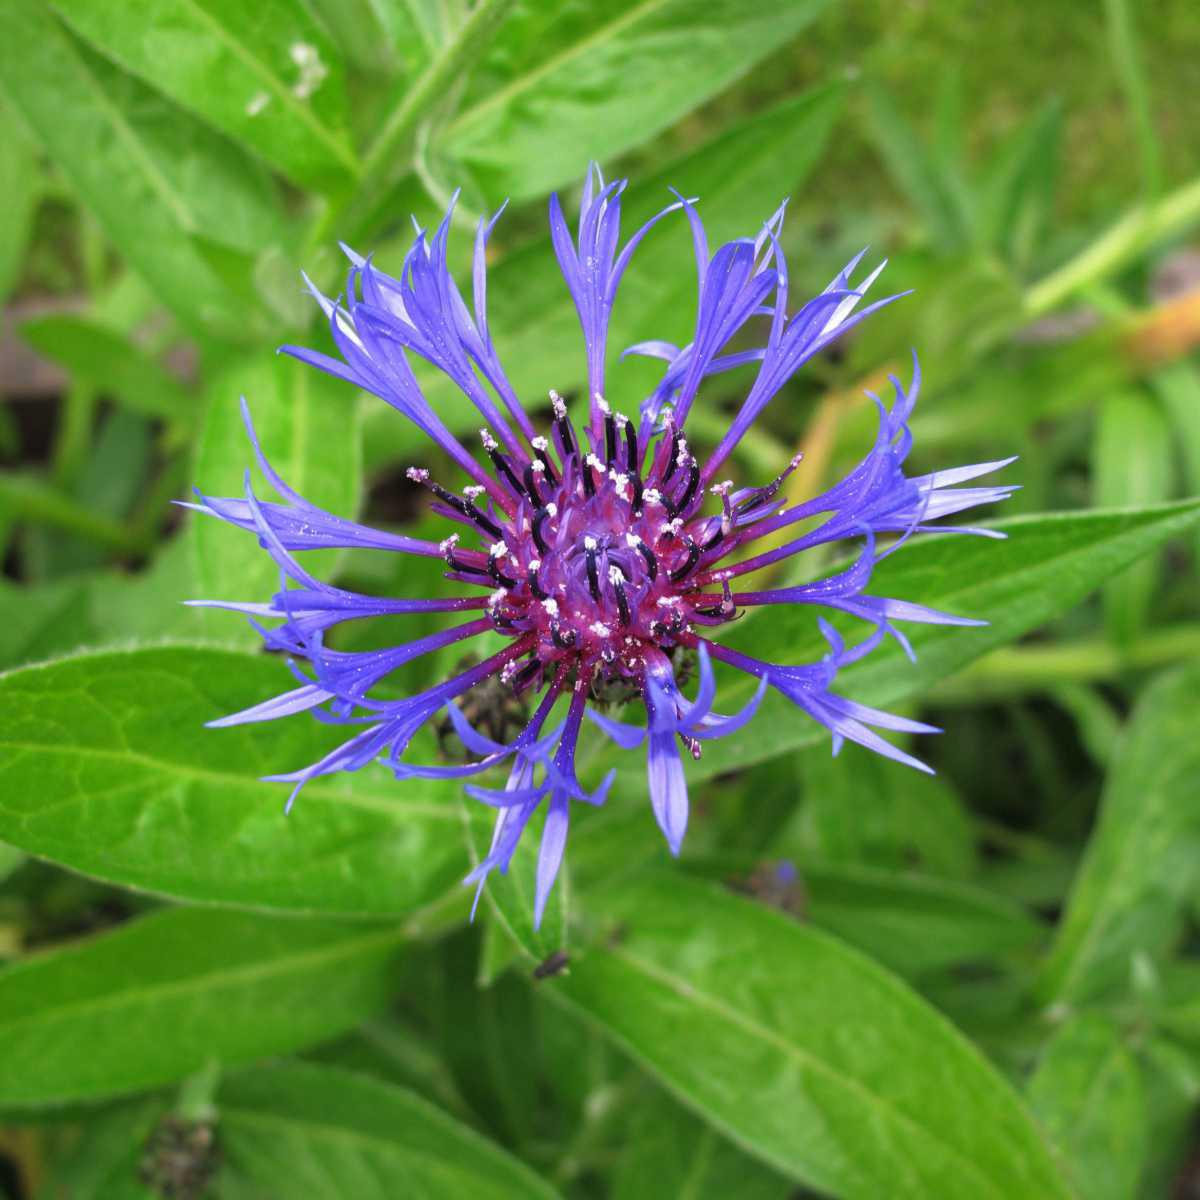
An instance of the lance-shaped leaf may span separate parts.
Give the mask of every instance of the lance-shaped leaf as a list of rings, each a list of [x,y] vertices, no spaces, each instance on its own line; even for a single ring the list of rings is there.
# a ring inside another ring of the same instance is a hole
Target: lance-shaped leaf
[[[225,1180],[244,1186],[251,1195],[321,1196],[327,1200],[392,1200],[396,1197],[496,1200],[553,1200],[558,1193],[525,1165],[476,1132],[404,1088],[327,1066],[290,1063],[231,1076],[222,1086],[218,1097]]]
[[[1142,556],[1200,524],[1200,500],[1137,509],[1032,515],[997,521],[991,527],[1008,535],[1007,540],[958,537],[924,537],[878,564],[868,591],[990,622],[985,628],[905,625],[917,657],[914,665],[895,647],[884,647],[839,674],[834,690],[857,701],[885,708],[916,694],[990,650],[1010,642],[1066,612],[1107,579]],[[689,770],[689,779],[705,778],[798,748],[828,742],[828,733],[769,690],[752,728],[706,745],[702,760]],[[800,663],[820,658],[825,651],[813,612],[802,606],[776,605],[747,615],[720,638],[742,651],[769,660]],[[723,710],[733,711],[752,694],[756,681],[735,676],[718,677],[718,701]],[[845,631],[862,631],[862,625],[834,621]],[[620,768],[632,785],[635,772],[628,764]],[[764,721],[772,729],[770,738],[760,736]]]
[[[248,6],[232,0],[172,0],[147,6],[113,5],[100,0],[64,0],[56,6],[75,31],[108,56],[265,159],[302,186],[328,188],[356,172],[357,163],[346,132],[344,81],[341,62],[324,32],[302,4],[271,0]]]
[[[82,655],[0,676],[3,752],[0,756],[0,840],[104,880],[191,901],[284,911],[358,916],[413,913],[456,887],[469,868],[454,783],[412,780],[398,785],[381,766],[307,785],[285,818],[286,785],[258,782],[259,775],[307,765],[344,737],[344,730],[326,728],[304,714],[266,729],[255,725],[205,731],[203,722],[252,705],[289,687],[289,676],[279,660],[207,648],[157,648]],[[471,816],[486,818],[478,805]]]
[[[588,1015],[697,1113],[749,1151],[799,1182],[843,1198],[948,1196],[1065,1198],[1071,1194],[1031,1115],[1001,1076],[952,1026],[896,978],[831,938],[759,905],[672,871],[625,882],[606,897],[617,928],[580,958],[569,977],[552,985],[553,993]]]
[[[1180,933],[1183,906],[1194,890],[1200,865],[1200,743],[1195,729],[1196,698],[1200,693],[1200,666],[1194,663],[1159,678],[1143,695],[1117,748],[1105,789],[1097,826],[1091,838],[1039,988],[1043,1001],[1075,1003],[1129,988],[1135,954],[1162,955]]]
[[[398,928],[298,921],[203,909],[168,909],[140,919],[99,937],[33,956],[0,972],[0,1037],[6,1049],[0,1064],[0,1105],[26,1106],[101,1098],[155,1087],[181,1079],[212,1061],[233,1063],[298,1049],[332,1037],[385,1007],[396,983],[395,951],[404,934]]]
[[[728,0],[699,5],[683,0],[588,0],[568,8],[552,5],[528,6],[506,26],[478,71],[463,104],[443,134],[444,149],[471,166],[494,193],[520,199],[535,197],[581,175],[589,158],[607,160],[657,134],[745,72],[809,23],[824,6],[824,0],[788,0],[765,8]]]

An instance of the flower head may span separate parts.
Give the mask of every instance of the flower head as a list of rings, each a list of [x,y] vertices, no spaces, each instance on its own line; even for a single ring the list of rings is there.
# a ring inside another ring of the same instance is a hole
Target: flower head
[[[819,295],[789,311],[788,274],[778,240],[782,207],[757,235],[710,249],[694,203],[680,196],[621,244],[619,211],[624,182],[605,183],[594,168],[585,182],[577,233],[573,237],[557,197],[549,203],[552,243],[582,327],[589,390],[575,417],[564,399],[551,389],[546,420],[539,429],[512,389],[492,342],[487,315],[485,250],[497,217],[480,222],[475,244],[472,306],[467,307],[445,260],[451,212],[431,237],[420,230],[396,278],[351,251],[345,298],[331,299],[309,286],[327,318],[339,358],[289,345],[287,353],[383,398],[422,430],[468,476],[467,486],[447,487],[420,468],[409,472],[452,528],[440,543],[376,531],[313,507],[272,470],[244,414],[259,466],[279,500],[260,501],[249,480],[242,498],[200,497],[196,507],[255,534],[282,571],[282,588],[268,603],[202,602],[247,613],[269,645],[308,663],[295,688],[213,725],[264,720],[309,710],[354,728],[353,736],[319,761],[277,778],[294,784],[382,759],[398,776],[469,777],[509,760],[504,787],[467,786],[472,797],[498,810],[491,851],[468,879],[482,883],[492,869],[506,870],[530,816],[546,807],[537,874],[535,918],[539,920],[563,857],[571,801],[603,804],[613,777],[589,792],[575,776],[575,753],[585,714],[622,748],[646,747],[651,806],[672,851],[678,853],[688,822],[688,801],[682,751],[699,758],[704,740],[732,733],[751,719],[767,686],[775,688],[834,735],[925,770],[876,731],[931,732],[931,727],[858,704],[831,691],[838,670],[892,636],[909,649],[897,622],[976,624],[906,601],[866,594],[882,535],[920,534],[936,518],[1006,497],[1010,487],[956,487],[1005,464],[998,461],[910,478],[902,469],[912,441],[907,424],[920,387],[917,364],[908,387],[895,379],[891,405],[878,400],[879,434],[861,463],[834,488],[798,504],[786,501],[782,487],[799,457],[777,479],[741,488],[722,478],[728,457],[757,417],[804,362],[892,298],[860,304],[880,268],[855,285],[856,257]],[[659,221],[680,210],[692,230],[698,276],[697,318],[689,345],[645,342],[629,349],[667,362],[660,385],[633,410],[610,402],[606,384],[608,315],[636,247]],[[830,651],[816,663],[788,665],[755,660],[720,643],[720,629],[747,608],[783,603],[823,606],[862,618],[866,636],[850,647],[822,620]],[[363,547],[441,559],[464,593],[453,599],[377,598],[330,586],[305,571],[296,553],[319,547]],[[405,700],[378,698],[375,687],[404,662],[490,630],[508,637],[504,649]],[[757,375],[718,447],[702,462],[687,434],[688,414],[706,377],[756,362]],[[461,613],[466,621],[391,649],[353,653],[328,647],[327,633],[344,621],[422,611]],[[468,721],[457,703],[475,685],[497,678],[517,696],[541,696],[526,727],[509,743],[492,740]],[[743,577],[809,548],[843,540],[862,543],[851,566],[814,584],[741,591]],[[450,377],[479,410],[481,455],[472,454],[426,401],[411,367],[413,354]],[[415,731],[444,709],[473,759],[465,763],[422,765],[404,758]],[[713,659],[758,678],[757,692],[735,716],[715,713]],[[643,700],[645,727],[619,723],[598,710],[611,695]],[[681,653],[698,660],[697,698],[686,699],[676,676]],[[730,340],[751,324],[765,324],[765,344],[731,353]],[[807,531],[761,551],[761,540],[801,522]]]

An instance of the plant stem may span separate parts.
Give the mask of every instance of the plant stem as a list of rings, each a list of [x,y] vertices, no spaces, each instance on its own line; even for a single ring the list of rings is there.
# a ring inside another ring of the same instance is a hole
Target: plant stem
[[[955,703],[987,701],[1049,688],[1067,682],[1095,682],[1109,680],[1127,671],[1151,669],[1200,655],[1200,624],[1182,624],[1146,634],[1125,650],[1099,639],[1056,645],[1001,648],[992,652],[956,676],[934,688],[928,696],[933,703]]]
[[[1110,274],[1134,260],[1155,242],[1183,230],[1200,219],[1200,179],[1196,179],[1170,193],[1155,203],[1138,207],[1125,215],[1075,257],[1028,289],[1024,298],[1023,308],[1026,318],[1035,319],[1048,313],[1080,289]]]
[[[409,163],[418,127],[421,121],[468,70],[472,62],[493,37],[516,0],[479,0],[453,38],[406,93],[387,119],[364,155],[362,171],[354,195],[345,204],[331,204],[316,223],[308,240],[310,246],[323,243],[338,226],[344,236],[352,236],[356,215],[378,190],[388,187]]]
[[[5,508],[13,520],[53,526],[63,529],[112,550],[127,553],[140,553],[148,548],[146,540],[130,530],[123,524],[90,509],[34,476],[3,472],[0,476],[0,507]]]

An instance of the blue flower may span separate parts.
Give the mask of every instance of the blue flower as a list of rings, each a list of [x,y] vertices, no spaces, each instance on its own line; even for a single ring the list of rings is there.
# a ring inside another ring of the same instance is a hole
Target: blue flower
[[[419,427],[468,477],[467,485],[451,491],[417,468],[408,473],[434,496],[432,508],[457,528],[439,543],[381,532],[325,512],[291,490],[266,461],[242,404],[258,467],[279,499],[260,501],[248,476],[242,498],[199,497],[195,507],[254,534],[281,569],[281,589],[266,603],[198,601],[247,614],[270,648],[290,653],[298,687],[212,725],[266,720],[310,710],[355,732],[321,760],[276,778],[294,784],[288,806],[308,779],[383,761],[399,777],[466,778],[508,761],[508,781],[500,788],[467,785],[471,797],[498,810],[491,849],[468,880],[482,885],[492,869],[506,870],[531,815],[546,808],[537,872],[534,920],[540,920],[564,853],[572,801],[604,804],[613,776],[590,793],[576,778],[575,753],[585,714],[625,750],[645,744],[651,807],[673,853],[679,852],[689,817],[682,749],[698,758],[704,740],[729,734],[751,720],[766,688],[773,687],[833,734],[920,769],[928,768],[876,732],[933,733],[932,727],[856,703],[831,691],[839,670],[891,636],[912,653],[898,623],[979,624],[908,601],[866,594],[876,561],[937,518],[1007,497],[1011,487],[959,487],[1011,460],[910,477],[904,471],[921,374],[915,360],[909,386],[894,378],[891,405],[876,398],[880,423],[873,447],[843,480],[819,496],[793,505],[781,493],[788,472],[762,486],[736,487],[716,478],[741,438],[801,365],[893,297],[861,304],[881,268],[853,284],[860,254],[818,295],[789,312],[789,279],[779,241],[782,207],[757,235],[710,249],[693,201],[679,197],[620,244],[621,181],[606,184],[594,168],[585,181],[577,232],[573,237],[557,196],[550,199],[550,236],[583,332],[589,397],[578,429],[562,397],[550,390],[548,427],[539,431],[504,373],[488,324],[485,255],[497,215],[478,224],[470,307],[448,270],[447,243],[453,207],[431,237],[420,230],[396,278],[350,250],[346,295],[334,301],[308,285],[328,320],[338,357],[291,345],[284,351],[384,400]],[[666,360],[661,382],[633,413],[619,413],[605,400],[609,318],[617,290],[638,245],[659,221],[679,211],[691,226],[698,276],[697,319],[689,345],[646,341],[625,350]],[[327,547],[356,547],[442,559],[465,593],[453,599],[378,598],[330,586],[305,571],[296,554]],[[722,627],[748,607],[807,603],[863,619],[865,638],[850,646],[822,619],[829,652],[814,664],[778,664],[754,659],[716,641]],[[400,700],[378,698],[375,687],[404,662],[490,630],[508,637],[504,649],[424,691]],[[702,463],[686,439],[687,417],[705,378],[745,364],[758,364],[755,379],[714,452]],[[465,622],[390,649],[355,653],[330,648],[326,634],[343,622],[411,612],[463,613]],[[518,696],[541,695],[528,724],[510,744],[494,741],[472,727],[456,703],[471,689],[496,676]],[[754,591],[734,591],[743,577],[815,546],[844,541],[862,543],[850,567],[813,583]],[[482,421],[480,458],[467,449],[426,401],[411,367],[413,354],[449,377],[475,405]],[[465,764],[414,764],[404,758],[416,730],[444,709],[473,758]],[[714,660],[758,678],[750,703],[734,716],[715,714]],[[594,704],[615,687],[643,700],[645,727],[613,721]],[[686,699],[675,676],[681,651],[698,659],[698,696]],[[730,352],[735,334],[765,324],[765,344]],[[760,552],[754,546],[801,521],[808,530]],[[898,535],[879,551],[880,535]]]

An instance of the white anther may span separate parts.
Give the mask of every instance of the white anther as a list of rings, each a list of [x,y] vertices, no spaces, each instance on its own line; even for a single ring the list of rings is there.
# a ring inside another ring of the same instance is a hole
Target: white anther
[[[661,506],[662,502],[661,492],[655,488],[645,489],[643,499],[646,504]]]
[[[719,483],[712,485],[709,490],[711,495],[718,496],[724,496],[728,494],[733,487],[733,480],[726,480]]]
[[[542,475],[545,471],[545,464],[540,460],[536,459],[531,462],[530,467],[535,475]]]
[[[558,514],[558,510],[557,505],[552,502],[545,505],[545,510],[549,518],[554,519]]]
[[[803,452],[798,452],[790,461],[790,468],[793,469],[797,468],[803,460],[804,456]]]
[[[444,556],[452,551],[457,545],[460,540],[460,535],[456,533],[451,535],[439,543],[439,550]]]
[[[626,543],[631,549],[635,549],[642,544],[642,539],[635,533],[631,532],[627,532],[625,536]]]
[[[536,451],[547,452],[549,448],[549,443],[547,438],[543,436],[536,436],[531,439],[531,444]]]
[[[541,566],[541,559],[531,559],[528,565],[530,571],[534,571],[539,570]]]
[[[589,627],[590,631],[598,637],[606,638],[612,634],[610,628],[601,622],[597,621],[592,623]]]
[[[498,449],[498,444],[496,440],[485,427],[479,431],[482,443],[485,448],[488,452]]]
[[[598,544],[595,538],[591,536],[585,536],[583,540],[585,550],[592,551],[597,549]]]
[[[429,471],[423,468],[409,467],[406,472],[407,477],[411,482],[422,483],[429,479]]]
[[[690,456],[688,450],[686,439],[681,439],[679,443],[679,449],[675,460],[676,466],[681,467],[685,466],[689,460]]]
[[[541,602],[544,611],[552,618],[557,618],[560,612],[558,602],[552,598],[547,598]]]
[[[566,405],[559,393],[552,388],[549,392],[549,396],[554,414],[557,419],[564,419],[567,414]]]
[[[465,496],[469,499],[473,501],[479,498],[484,494],[486,490],[483,486],[477,485],[468,485],[462,489]]]
[[[679,597],[671,595],[667,595],[658,597],[656,602],[659,607],[672,607],[677,606],[680,602]]]
[[[624,578],[624,574],[617,565],[610,564],[608,568],[608,577],[610,584],[616,585],[622,582]]]
[[[628,500],[631,494],[629,477],[626,474],[614,472],[609,472],[613,482],[615,491],[621,499]]]
[[[505,540],[501,540],[492,544],[489,549],[489,555],[494,558],[501,557],[509,552]]]
[[[488,604],[489,609],[497,606],[507,599],[507,591],[503,587],[492,592],[489,597]]]
[[[624,430],[628,423],[628,418],[620,413],[615,414],[615,421],[616,425],[619,430]]]
[[[602,414],[606,416],[611,415],[611,409],[609,405],[602,395],[598,392],[593,395],[594,401]]]
[[[605,464],[593,453],[589,453],[586,457],[585,462],[590,467],[601,471],[605,470]]]

